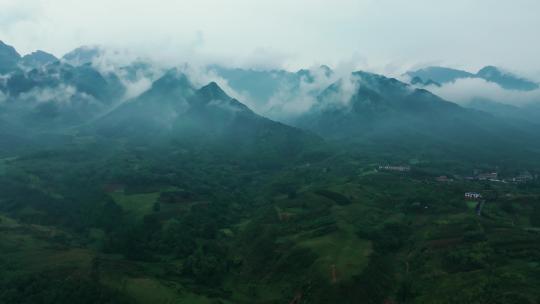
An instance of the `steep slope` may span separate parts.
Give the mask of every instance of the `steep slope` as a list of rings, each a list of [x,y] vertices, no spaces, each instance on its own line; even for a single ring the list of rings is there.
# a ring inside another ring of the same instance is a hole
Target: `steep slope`
[[[8,45],[1,41],[0,42],[0,74],[5,74],[16,70],[21,57],[19,53],[13,47]]]
[[[61,58],[67,63],[75,66],[88,64],[93,62],[97,58],[101,55],[103,51],[99,47],[93,46],[83,46],[70,51]]]
[[[538,84],[534,82],[518,76],[502,71],[498,68],[493,66],[488,66],[481,69],[476,75],[476,76],[485,80],[491,82],[499,84],[502,88],[512,90],[529,91],[534,90],[539,88]]]
[[[231,88],[238,92],[243,93],[255,103],[261,105],[265,103],[281,88],[296,81],[296,74],[281,70],[272,70],[268,71],[260,70],[233,68],[227,68],[215,65],[208,69],[227,81]]]
[[[11,73],[0,87],[3,91],[2,95],[5,100],[7,110],[21,123],[25,124],[30,128],[52,128],[76,125],[84,123],[105,111],[122,97],[126,89],[116,74],[102,74],[88,65],[74,67],[70,65],[56,61],[28,71],[20,70]]]
[[[340,141],[372,144],[377,149],[387,150],[390,146],[399,147],[420,153],[429,150],[437,150],[442,153],[475,154],[492,153],[496,148],[499,155],[516,155],[526,150],[531,153],[538,153],[538,144],[531,144],[532,139],[538,143],[538,136],[534,129],[530,129],[528,125],[509,125],[502,120],[483,112],[466,109],[442,99],[426,90],[414,88],[395,79],[364,72],[355,72],[352,78],[353,90],[348,94],[351,85],[341,81],[333,85],[320,95],[317,104],[311,110],[296,121],[296,125],[313,131],[325,137]]]
[[[399,81],[374,74],[362,72],[355,72],[352,79],[354,87],[347,96],[345,86],[350,84],[346,84],[342,81],[336,83],[323,92],[318,98],[318,102],[312,110],[299,120],[300,125],[317,132],[325,136],[337,138],[355,136],[393,136],[406,131],[422,130],[425,124],[440,122],[439,117],[456,119],[463,110],[457,105],[447,102],[424,90],[414,89]]]
[[[112,73],[106,74],[102,74],[89,64],[74,66],[60,62],[47,55],[40,54],[34,56],[26,57],[28,61],[34,61],[46,64],[39,68],[35,68],[28,71],[19,70],[15,72],[7,78],[5,86],[6,92],[12,97],[17,97],[21,94],[26,93],[36,88],[55,87],[61,84],[75,87],[79,91],[100,100],[115,98],[123,94],[123,90],[122,85],[116,75]]]
[[[140,136],[144,137],[153,136],[171,129],[174,121],[180,113],[184,112],[188,106],[187,99],[191,97],[196,91],[185,76],[179,74],[175,71],[170,71],[161,78],[154,82],[151,88],[147,91],[133,100],[127,101],[103,117],[96,121],[95,126],[97,131],[101,134],[107,136],[130,136],[128,137]]]
[[[184,75],[175,71],[170,71],[155,82],[149,90],[133,100],[126,102],[92,124],[98,134],[110,138],[123,139],[137,143],[165,143],[173,141],[185,144],[207,147],[212,146],[231,152],[252,154],[265,153],[285,155],[298,152],[311,143],[320,142],[317,137],[300,130],[273,121],[258,115],[237,100],[230,97],[215,83],[211,83],[197,90]]]
[[[185,130],[192,130],[193,134],[199,134],[206,137],[214,142],[228,146],[231,151],[237,150],[238,152],[258,155],[262,157],[270,155],[293,156],[313,144],[321,143],[319,138],[304,131],[279,123],[258,115],[237,100],[229,97],[215,82],[199,89],[190,101],[190,107],[186,114],[186,119],[179,122],[178,126]]]
[[[487,99],[477,98],[472,100],[472,101],[465,105],[468,108],[479,110],[484,112],[489,113],[501,118],[511,119],[517,121],[526,121],[537,125],[540,124],[540,103],[532,103],[520,106],[516,106],[502,103],[494,101]]]
[[[298,94],[301,85],[312,83],[318,79],[315,78],[331,78],[333,72],[328,66],[322,66],[312,69],[302,69],[296,72],[291,72],[284,70],[261,70],[234,68],[227,68],[215,65],[208,68],[210,72],[227,81],[228,85],[234,90],[249,99],[250,103],[267,114],[280,114],[280,109],[276,109],[269,105],[272,98],[283,98],[283,96],[293,97]]]
[[[59,60],[52,54],[39,50],[29,54],[23,56],[21,62],[24,66],[32,69],[33,68],[38,68],[57,61]]]

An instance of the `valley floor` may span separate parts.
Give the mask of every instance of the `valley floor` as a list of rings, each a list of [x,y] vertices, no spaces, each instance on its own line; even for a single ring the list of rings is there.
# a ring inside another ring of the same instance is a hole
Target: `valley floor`
[[[481,303],[537,303],[540,298],[540,200],[538,183],[510,184],[466,180],[438,181],[432,167],[420,164],[405,172],[380,171],[373,163],[360,164],[350,159],[297,166],[263,175],[246,172],[232,164],[193,172],[188,181],[141,183],[135,180],[108,182],[89,192],[73,183],[69,189],[57,187],[57,181],[71,175],[69,170],[57,176],[38,166],[52,162],[48,155],[45,162],[41,158],[11,159],[0,163],[4,182],[0,223],[1,303],[61,303],[74,298],[87,297],[82,303]],[[484,195],[485,203],[480,217],[476,210],[478,202],[465,200],[463,193],[476,190]],[[77,200],[89,202],[71,210],[75,193]],[[232,171],[239,173],[232,178],[224,173]],[[84,166],[70,169],[77,174]],[[203,185],[208,180],[214,181],[216,185]]]

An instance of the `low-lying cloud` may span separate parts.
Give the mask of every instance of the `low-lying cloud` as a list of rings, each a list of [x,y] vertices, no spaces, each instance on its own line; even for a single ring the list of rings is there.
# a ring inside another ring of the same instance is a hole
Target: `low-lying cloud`
[[[166,69],[148,58],[144,58],[126,49],[117,49],[95,46],[93,47],[87,47],[87,50],[94,50],[96,54],[91,60],[91,64],[100,74],[104,75],[113,74],[117,76],[125,88],[125,92],[122,101],[133,99],[151,88],[153,82],[163,75]],[[74,62],[74,64],[81,64],[85,62]]]
[[[54,87],[37,87],[27,92],[22,93],[18,98],[20,102],[24,102],[30,106],[42,103],[52,102],[60,106],[70,106],[74,100],[81,101],[89,104],[96,102],[94,98],[87,94],[78,91],[75,87],[69,85],[61,84]]]
[[[282,83],[274,95],[270,97],[266,103],[258,106],[257,110],[262,114],[274,119],[287,121],[314,109],[320,109],[328,107],[336,107],[340,108],[347,107],[352,97],[358,89],[359,83],[350,69],[336,69],[331,72],[325,67],[314,67],[309,70],[309,75],[301,76],[298,83]],[[336,90],[328,91],[324,99],[324,105],[319,103],[319,95],[334,84],[336,85]]]
[[[324,107],[347,107],[351,99],[362,83],[351,74],[356,70],[367,70],[384,74],[397,74],[403,69],[403,65],[396,64],[390,67],[382,67],[370,66],[365,58],[356,56],[347,61],[340,61],[330,73],[327,68],[319,66],[310,68],[309,73],[292,81],[286,77],[279,84],[270,98],[258,101],[247,92],[233,88],[227,79],[210,67],[217,62],[203,59],[192,61],[188,56],[183,64],[181,58],[177,58],[176,62],[166,62],[158,61],[136,54],[132,51],[124,49],[97,48],[97,54],[92,60],[92,66],[103,75],[115,74],[126,89],[122,101],[133,99],[151,88],[152,84],[170,68],[175,67],[187,76],[195,87],[199,88],[213,81],[217,83],[227,94],[245,104],[257,113],[278,120],[286,121],[313,109]],[[501,103],[520,106],[540,101],[540,90],[524,91],[507,90],[494,83],[478,78],[467,78],[440,86],[430,86],[425,88],[445,99],[463,105],[479,99],[486,99]],[[75,97],[81,100],[91,97],[82,95],[73,87],[61,85],[57,87],[35,89],[21,95],[21,99],[43,102],[53,101],[59,104],[69,104]],[[270,67],[281,65],[279,55],[269,62],[269,66],[258,65],[268,53],[260,52],[264,55],[259,59],[256,55],[250,65],[278,77],[282,77],[282,73],[295,74],[284,70],[271,72]],[[325,92],[325,105],[319,105],[318,96],[333,84],[336,84],[337,90]],[[8,97],[0,92],[0,102],[4,102]],[[205,42],[201,36],[199,44]],[[229,68],[236,63],[229,62]]]
[[[256,105],[255,101],[251,98],[247,92],[243,92],[235,89],[229,84],[228,80],[220,76],[215,70],[208,68],[208,64],[185,64],[176,68],[186,75],[192,84],[195,88],[200,88],[212,82],[217,83],[220,88],[229,96],[236,99],[245,104],[250,108],[255,109]]]
[[[310,77],[306,76],[301,77],[299,83],[282,83],[274,95],[268,100],[266,104],[261,105],[259,110],[264,114],[275,118],[284,117],[289,118],[307,111],[315,104],[317,95],[337,79],[332,75],[328,75],[324,69],[320,68],[312,68],[310,71]]]
[[[434,86],[430,86],[425,88],[447,100],[455,102],[459,104],[466,105],[472,101],[480,99],[489,100],[505,104],[517,106],[521,106],[537,102],[540,102],[540,89],[529,91],[507,90],[494,83],[478,78],[466,78],[462,79],[459,79],[454,82],[446,84],[440,87]]]
[[[38,103],[49,102],[55,102],[59,104],[69,104],[73,96],[77,95],[77,89],[72,86],[61,84],[55,87],[35,88],[27,92],[20,94],[19,99],[23,101],[34,102]]]
[[[125,100],[129,100],[137,97],[146,91],[151,88],[154,80],[148,77],[141,77],[134,80],[128,80],[120,78],[125,88],[125,93],[122,99]]]

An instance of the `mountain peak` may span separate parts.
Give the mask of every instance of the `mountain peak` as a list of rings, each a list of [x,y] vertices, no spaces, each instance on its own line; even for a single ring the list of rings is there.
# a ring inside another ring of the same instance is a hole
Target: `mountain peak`
[[[137,100],[144,102],[151,100],[154,102],[171,102],[175,103],[185,99],[187,97],[192,95],[195,91],[195,89],[185,74],[181,73],[176,69],[172,69],[168,71],[161,77],[152,83],[151,88],[138,97]]]
[[[539,85],[536,83],[524,78],[522,78],[513,74],[500,69],[500,68],[493,66],[486,66],[479,71],[476,76],[483,79],[487,81],[496,83],[505,89],[513,90],[517,90],[528,91],[538,89]]]
[[[329,66],[325,65],[321,65],[319,68],[326,72],[326,73],[331,74],[333,73],[333,71]]]
[[[38,50],[26,55],[22,58],[22,63],[27,66],[30,67],[38,67],[54,62],[58,61],[58,59],[53,55],[49,53],[39,50]]]
[[[158,79],[152,84],[152,88],[159,89],[175,88],[182,87],[192,87],[191,83],[185,74],[180,72],[175,69],[173,69],[166,72],[162,77]]]
[[[97,58],[102,55],[103,51],[99,46],[81,46],[66,54],[62,58],[70,64],[73,65],[82,65],[86,64],[91,63]]]
[[[377,92],[385,92],[385,94],[390,94],[401,93],[409,90],[409,85],[394,78],[387,77],[382,75],[364,71],[357,71],[352,74],[355,80],[361,85]]]
[[[443,84],[453,82],[460,79],[477,78],[494,83],[505,89],[527,91],[538,89],[540,86],[536,83],[503,70],[495,66],[490,65],[481,69],[475,74],[460,70],[443,67],[429,67],[415,71],[405,73],[412,78],[411,79],[417,83],[420,79],[422,83],[428,83],[431,79],[434,83]]]
[[[434,66],[424,68],[414,71],[407,72],[406,74],[412,78],[418,77],[423,82],[432,81],[441,84],[452,82],[456,81],[457,79],[474,77],[474,74],[461,70],[451,68]]]
[[[17,65],[21,58],[20,54],[16,51],[14,47],[6,44],[2,41],[0,41],[0,74],[10,72],[17,68]]]
[[[0,40],[0,50],[9,49],[9,50],[18,54],[14,47],[5,43],[4,41]]]
[[[494,66],[486,66],[484,67],[478,71],[477,75],[480,76],[487,76],[495,74],[498,75],[502,74],[501,70],[498,68]]]
[[[410,84],[423,87],[432,86],[441,87],[442,85],[437,82],[436,82],[431,79],[429,79],[425,81],[421,78],[417,76],[416,76],[411,79]]]
[[[211,100],[229,100],[231,99],[219,86],[216,82],[210,82],[209,84],[201,88],[199,91],[206,99]]]

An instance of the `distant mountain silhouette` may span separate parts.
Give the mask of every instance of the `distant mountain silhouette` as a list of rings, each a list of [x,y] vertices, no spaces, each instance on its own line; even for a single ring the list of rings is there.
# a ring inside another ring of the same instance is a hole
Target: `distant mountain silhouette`
[[[485,153],[491,153],[493,149],[504,150],[500,143],[506,142],[507,153],[513,153],[514,147],[528,147],[535,150],[540,145],[529,143],[533,140],[540,143],[538,134],[530,126],[510,124],[484,112],[464,108],[454,103],[446,101],[424,89],[418,89],[392,78],[365,72],[355,72],[352,76],[354,91],[348,92],[350,85],[341,80],[331,86],[319,96],[317,104],[308,112],[297,119],[293,124],[312,131],[328,139],[347,142],[365,142],[374,143],[381,148],[395,145],[412,149],[416,146],[438,147],[442,151],[461,153],[481,150]]]
[[[23,57],[21,61],[23,65],[28,67],[31,68],[37,68],[57,61],[60,60],[53,55],[43,51],[39,50],[24,56]]]
[[[425,85],[428,81],[433,81],[441,84],[453,82],[459,79],[473,78],[477,78],[485,80],[489,82],[495,83],[505,89],[527,91],[538,89],[539,85],[534,82],[521,77],[517,76],[493,66],[486,66],[477,73],[475,74],[460,70],[442,67],[430,67],[414,71],[407,72],[406,74],[412,78],[411,84],[420,84]]]
[[[0,41],[0,74],[3,74],[11,72],[17,69],[17,66],[21,58],[20,54],[11,46],[4,43],[4,42]]]
[[[230,149],[241,151],[252,151],[283,153],[298,151],[305,145],[319,140],[316,136],[292,127],[279,123],[258,115],[236,99],[229,97],[217,84],[213,82],[199,89],[195,88],[185,75],[175,70],[171,70],[155,82],[148,91],[136,98],[123,104],[95,122],[92,127],[103,136],[115,138],[125,138],[135,142],[139,141],[186,140],[191,142],[223,145]]]

